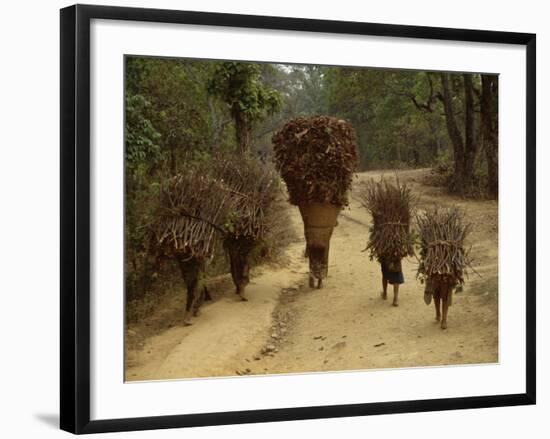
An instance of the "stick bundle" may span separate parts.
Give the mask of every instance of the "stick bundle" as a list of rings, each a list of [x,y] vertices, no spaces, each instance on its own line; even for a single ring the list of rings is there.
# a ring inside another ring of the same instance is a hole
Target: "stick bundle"
[[[189,170],[183,174],[179,174],[165,181],[161,186],[160,209],[153,227],[153,238],[156,242],[158,248],[167,256],[173,256],[177,254],[184,254],[189,258],[207,259],[213,254],[216,240],[216,230],[221,231],[220,224],[224,219],[231,206],[232,200],[231,193],[223,182],[214,179],[201,169],[196,168]]]
[[[231,207],[222,227],[227,235],[235,239],[246,238],[256,241],[263,239],[268,231],[271,211],[278,194],[278,179],[272,167],[250,158],[236,157],[225,157],[216,160],[212,172],[213,176],[229,189],[232,200]]]
[[[375,258],[379,261],[383,259],[390,260],[399,260],[405,257],[414,255],[414,237],[410,229],[410,223],[414,206],[414,202],[410,188],[406,184],[402,185],[396,179],[396,185],[382,178],[379,182],[370,181],[364,184],[359,191],[359,197],[362,204],[371,214],[373,221],[369,231],[369,240],[365,249],[369,251],[371,259]]]
[[[357,162],[357,151],[355,131],[351,124],[343,120],[325,116],[318,116],[309,118],[299,117],[288,121],[281,130],[274,135],[273,140],[276,164],[287,186],[290,197],[290,202],[295,205],[314,202],[329,203],[341,206],[347,204],[347,192],[351,185],[353,173]]]
[[[451,285],[463,284],[465,271],[470,265],[468,253],[465,249],[465,240],[470,231],[471,224],[465,224],[463,215],[458,208],[454,207],[449,209],[436,208],[416,217],[416,221],[421,241],[420,260],[418,275],[422,278],[431,278],[435,276],[446,279]]]

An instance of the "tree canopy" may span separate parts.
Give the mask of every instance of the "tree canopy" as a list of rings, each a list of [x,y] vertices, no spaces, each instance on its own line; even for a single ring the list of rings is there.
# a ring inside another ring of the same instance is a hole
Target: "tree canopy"
[[[230,62],[223,62],[216,65],[208,85],[207,91],[212,95],[219,97],[227,106],[234,121],[237,146],[241,154],[248,153],[250,148],[250,136],[256,122],[260,121],[279,110],[282,102],[282,98],[279,92],[264,84],[261,77],[261,65],[254,63]]]

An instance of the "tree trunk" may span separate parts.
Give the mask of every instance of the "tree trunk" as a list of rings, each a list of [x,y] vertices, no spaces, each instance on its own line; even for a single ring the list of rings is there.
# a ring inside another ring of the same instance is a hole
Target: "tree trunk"
[[[176,147],[173,141],[171,141],[170,144],[169,148],[170,152],[170,157],[169,164],[171,175],[175,175],[176,173],[176,166],[177,168],[176,161]]]
[[[237,144],[238,153],[242,155],[248,154],[250,150],[250,138],[251,136],[249,123],[247,121],[241,110],[234,111],[235,127],[236,140]]]
[[[441,75],[442,91],[443,89],[442,98],[448,134],[453,146],[453,151],[455,164],[453,189],[460,194],[465,194],[471,186],[473,178],[475,161],[478,149],[478,143],[476,138],[475,121],[474,92],[472,74],[463,74],[464,94],[464,140],[457,124],[452,101],[453,100],[449,77],[449,73],[442,73]]]
[[[493,75],[482,75],[481,118],[483,138],[483,142],[486,156],[488,176],[488,191],[490,196],[494,198],[498,198],[498,78]]]
[[[441,73],[442,92],[442,98],[444,109],[446,124],[449,137],[453,146],[454,164],[454,176],[453,189],[461,194],[464,190],[463,172],[464,166],[464,146],[462,136],[456,122],[452,100],[452,95],[448,73]]]
[[[437,129],[434,125],[434,123],[430,120],[428,120],[428,125],[430,130],[431,136],[431,140],[429,145],[432,155],[430,162],[432,162],[439,156],[440,144],[440,140],[438,134]]]
[[[465,134],[464,153],[464,162],[462,170],[462,180],[464,185],[464,189],[467,191],[471,185],[474,172],[474,167],[477,149],[475,138],[474,97],[474,88],[472,82],[472,74],[465,73],[462,77],[464,81],[464,130]]]
[[[478,145],[476,137],[475,122],[474,94],[472,78],[472,74],[464,74],[463,76],[465,99],[465,133],[464,156],[463,171],[462,180],[464,185],[464,189],[467,190],[472,184],[475,161],[478,149]]]

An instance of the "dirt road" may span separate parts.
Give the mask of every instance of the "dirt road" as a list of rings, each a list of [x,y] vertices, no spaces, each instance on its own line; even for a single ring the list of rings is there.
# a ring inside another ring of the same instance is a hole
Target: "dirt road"
[[[497,240],[498,206],[495,201],[462,200],[445,195],[441,189],[421,184],[425,170],[399,172],[401,182],[408,182],[421,197],[420,209],[433,204],[461,206],[474,227],[470,240],[475,269],[482,277],[471,275],[463,291],[455,295],[449,313],[448,330],[441,330],[434,320],[434,309],[423,302],[423,287],[415,277],[417,261],[413,258],[403,261],[405,284],[401,286],[399,308],[381,299],[381,275],[379,265],[362,252],[366,242],[370,217],[352,195],[350,207],[341,213],[331,241],[329,273],[322,290],[307,287],[307,260],[303,257],[304,243],[303,238],[289,246],[283,266],[264,266],[255,270],[247,292],[248,302],[238,301],[227,277],[212,287],[216,299],[202,308],[202,313],[189,328],[182,325],[184,293],[174,295],[151,317],[127,329],[127,337],[148,334],[141,342],[126,349],[126,379],[130,381],[198,377],[367,369],[498,362],[498,245]],[[301,219],[297,208],[293,208],[291,225],[303,236]],[[360,173],[356,181],[379,177],[381,172]]]

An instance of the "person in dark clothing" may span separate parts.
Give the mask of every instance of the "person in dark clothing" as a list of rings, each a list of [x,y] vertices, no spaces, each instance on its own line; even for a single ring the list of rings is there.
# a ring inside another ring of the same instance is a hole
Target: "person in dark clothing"
[[[387,301],[387,289],[388,283],[392,284],[393,286],[394,295],[392,305],[394,306],[398,306],[398,301],[399,285],[404,283],[404,276],[402,271],[402,267],[401,260],[393,260],[382,258],[380,261],[382,273],[382,285],[383,287],[382,298]]]

